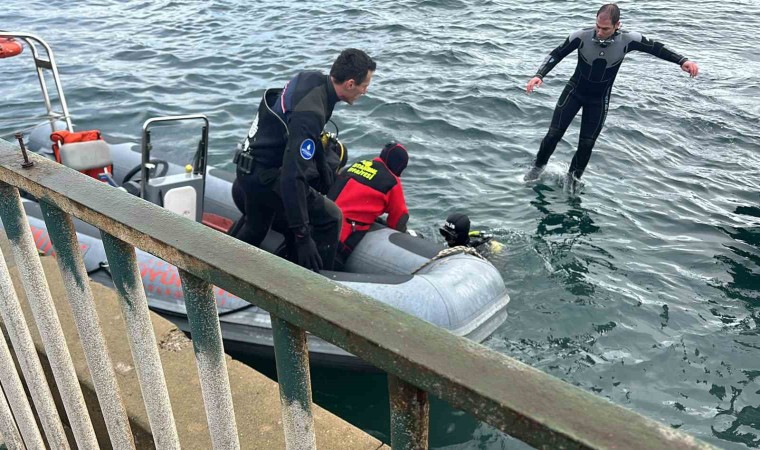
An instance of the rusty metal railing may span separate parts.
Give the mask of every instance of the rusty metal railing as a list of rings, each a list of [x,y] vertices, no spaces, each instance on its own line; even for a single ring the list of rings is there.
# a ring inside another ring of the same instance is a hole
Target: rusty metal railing
[[[154,435],[164,429],[166,434],[155,437],[164,449],[178,446],[155,342],[147,338],[147,303],[135,261],[134,247],[154,254],[180,269],[213,448],[239,448],[224,358],[218,317],[211,293],[212,283],[271,313],[287,449],[315,449],[306,331],[352,353],[388,373],[391,408],[391,437],[393,449],[425,449],[428,441],[428,392],[515,437],[539,448],[668,448],[683,449],[712,448],[692,437],[607,401],[508,357],[401,312],[262,251],[33,154],[34,167],[23,169],[20,148],[0,140],[0,208],[4,225],[7,216],[17,229],[9,234],[15,248],[29,231],[24,225],[18,190],[26,191],[43,202],[47,227],[58,226],[60,230],[51,233],[63,269],[77,293],[69,299],[84,311],[77,320],[94,320],[87,310],[92,300],[85,287],[86,281],[76,249],[76,238],[68,224],[72,215],[101,229],[114,279],[130,331],[130,341]],[[113,442],[122,434],[117,394],[106,397],[98,390],[101,407],[113,408],[114,430],[108,429]],[[101,368],[109,364],[97,337],[88,347],[88,364]],[[0,413],[0,432],[15,435],[6,411]],[[36,434],[16,420],[21,438],[32,443]],[[16,301],[0,277],[4,305]],[[13,395],[2,378],[3,388],[7,396]],[[6,266],[0,266],[0,276],[7,272]],[[69,361],[56,362],[68,368]]]

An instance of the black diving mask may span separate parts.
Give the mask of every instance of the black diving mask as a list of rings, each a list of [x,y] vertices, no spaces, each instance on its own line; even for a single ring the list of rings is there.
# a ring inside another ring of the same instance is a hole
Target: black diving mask
[[[447,243],[451,246],[456,245],[457,239],[457,234],[455,230],[444,225],[439,228],[439,232],[444,238]]]
[[[441,236],[445,239],[446,243],[451,247],[459,245],[466,245],[467,237],[465,236],[461,236],[456,230],[447,223],[439,228],[439,232]]]

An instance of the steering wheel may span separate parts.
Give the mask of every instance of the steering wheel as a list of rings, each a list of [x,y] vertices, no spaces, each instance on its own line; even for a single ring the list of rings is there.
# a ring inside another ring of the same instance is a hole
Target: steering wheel
[[[149,176],[152,178],[161,177],[166,175],[169,169],[169,165],[167,161],[163,160],[155,159],[150,159],[149,164],[154,164],[154,168],[149,169]],[[139,164],[130,170],[124,177],[121,184],[123,186],[127,184],[136,175],[141,173],[142,164]]]

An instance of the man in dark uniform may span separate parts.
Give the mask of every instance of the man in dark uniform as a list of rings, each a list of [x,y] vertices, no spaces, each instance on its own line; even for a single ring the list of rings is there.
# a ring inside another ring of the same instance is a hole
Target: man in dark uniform
[[[340,259],[344,262],[378,217],[387,212],[387,226],[405,233],[409,216],[400,177],[408,162],[408,153],[404,146],[392,140],[385,145],[378,158],[356,162],[342,171],[327,197],[334,201],[343,214],[343,222],[340,238]]]
[[[334,182],[336,174],[330,167],[320,136],[338,100],[352,104],[366,92],[376,67],[375,63],[364,51],[346,48],[336,59],[328,76],[316,71],[301,72],[289,81],[283,89],[270,89],[265,92],[242,149],[236,156],[237,176],[232,191],[244,192],[244,221],[235,237],[258,247],[268,232],[274,217],[279,214],[286,218],[289,230],[285,236],[292,241],[293,252],[289,255],[294,262],[310,270],[332,269],[342,220],[340,211],[335,204],[323,196]]]
[[[562,93],[556,106],[548,132],[542,141],[533,167],[524,177],[524,181],[533,181],[539,178],[558,143],[576,114],[583,107],[579,144],[570,166],[567,177],[570,187],[581,177],[589,161],[594,144],[602,129],[607,113],[610,94],[617,73],[626,53],[633,51],[642,51],[678,65],[692,77],[697,77],[698,67],[696,63],[666,48],[661,43],[650,40],[638,33],[621,31],[620,11],[616,4],[605,4],[598,10],[595,27],[574,32],[563,43],[549,54],[535,76],[527,83],[527,93],[531,92],[542,84],[542,80],[560,61],[574,50],[578,50],[578,66]]]

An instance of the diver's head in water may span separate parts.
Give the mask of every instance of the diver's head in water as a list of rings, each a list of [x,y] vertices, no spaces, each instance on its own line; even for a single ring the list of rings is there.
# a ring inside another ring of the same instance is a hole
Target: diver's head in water
[[[401,176],[401,174],[408,164],[408,153],[405,147],[401,144],[395,141],[391,141],[385,145],[380,154],[380,158],[390,170],[393,173],[397,176]]]
[[[469,241],[470,221],[469,217],[465,214],[456,212],[450,214],[443,225],[439,229],[440,234],[443,236],[449,246],[450,247],[467,245]]]

